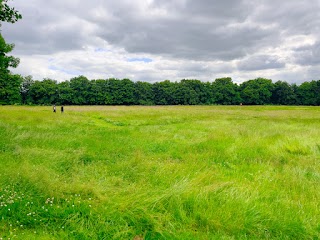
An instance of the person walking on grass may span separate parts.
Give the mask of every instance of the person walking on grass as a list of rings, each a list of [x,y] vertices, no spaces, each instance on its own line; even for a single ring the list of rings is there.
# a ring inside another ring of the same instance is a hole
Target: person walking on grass
[[[64,111],[64,106],[62,104],[61,109],[61,113],[65,112]]]
[[[54,103],[53,108],[53,112],[56,113],[56,105]]]

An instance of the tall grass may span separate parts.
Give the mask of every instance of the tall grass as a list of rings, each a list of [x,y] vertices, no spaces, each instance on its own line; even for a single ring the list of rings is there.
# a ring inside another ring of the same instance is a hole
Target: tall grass
[[[65,107],[65,113],[52,113],[50,107],[35,107],[1,106],[0,114],[0,238],[35,239],[320,239],[320,107],[315,107],[230,106],[120,107]]]

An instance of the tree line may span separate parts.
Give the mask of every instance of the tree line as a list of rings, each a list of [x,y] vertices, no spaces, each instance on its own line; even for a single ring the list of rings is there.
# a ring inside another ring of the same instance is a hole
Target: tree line
[[[260,78],[246,81],[238,85],[232,81],[230,77],[216,79],[212,82],[203,82],[199,80],[192,80],[184,79],[178,82],[173,82],[166,80],[161,82],[151,83],[138,81],[134,82],[128,79],[98,79],[90,80],[84,76],[78,76],[66,81],[60,82],[51,79],[35,80],[30,76],[12,80],[13,85],[8,88],[5,96],[0,92],[0,104],[53,105],[51,104],[74,105],[208,105],[212,104],[225,105],[236,105],[240,104],[251,105],[309,105],[320,106],[320,80],[317,81],[305,82],[299,85],[294,84],[290,84],[284,81],[278,81],[274,83],[270,79]],[[20,82],[17,86],[17,81]]]

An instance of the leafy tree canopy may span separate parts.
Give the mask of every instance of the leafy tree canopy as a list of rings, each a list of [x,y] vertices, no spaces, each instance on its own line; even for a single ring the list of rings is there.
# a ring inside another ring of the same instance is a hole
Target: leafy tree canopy
[[[14,46],[14,44],[7,44],[1,34],[0,35],[0,70],[2,71],[9,72],[8,68],[11,67],[15,68],[17,67],[19,63],[19,59],[12,56],[7,56],[7,53],[11,52],[13,50]]]
[[[7,0],[0,0],[0,21],[5,22],[14,23],[23,17],[22,16],[22,15],[12,7],[8,6],[7,2],[9,1]]]
[[[1,29],[0,32],[0,104],[12,104],[21,102],[20,85],[23,81],[20,75],[14,75],[10,73],[9,68],[10,67],[16,68],[19,63],[19,59],[12,56],[6,55],[13,50],[15,44],[7,44],[1,34]],[[13,8],[8,6],[8,0],[0,0],[0,28],[1,26],[1,22],[6,22],[13,23],[22,18],[21,14],[20,14]]]

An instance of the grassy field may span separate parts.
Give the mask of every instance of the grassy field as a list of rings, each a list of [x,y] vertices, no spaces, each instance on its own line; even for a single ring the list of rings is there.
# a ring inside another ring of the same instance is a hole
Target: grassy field
[[[65,113],[53,113],[51,107],[0,106],[0,239],[204,239],[320,239],[320,107],[232,106],[106,107],[65,107]]]

